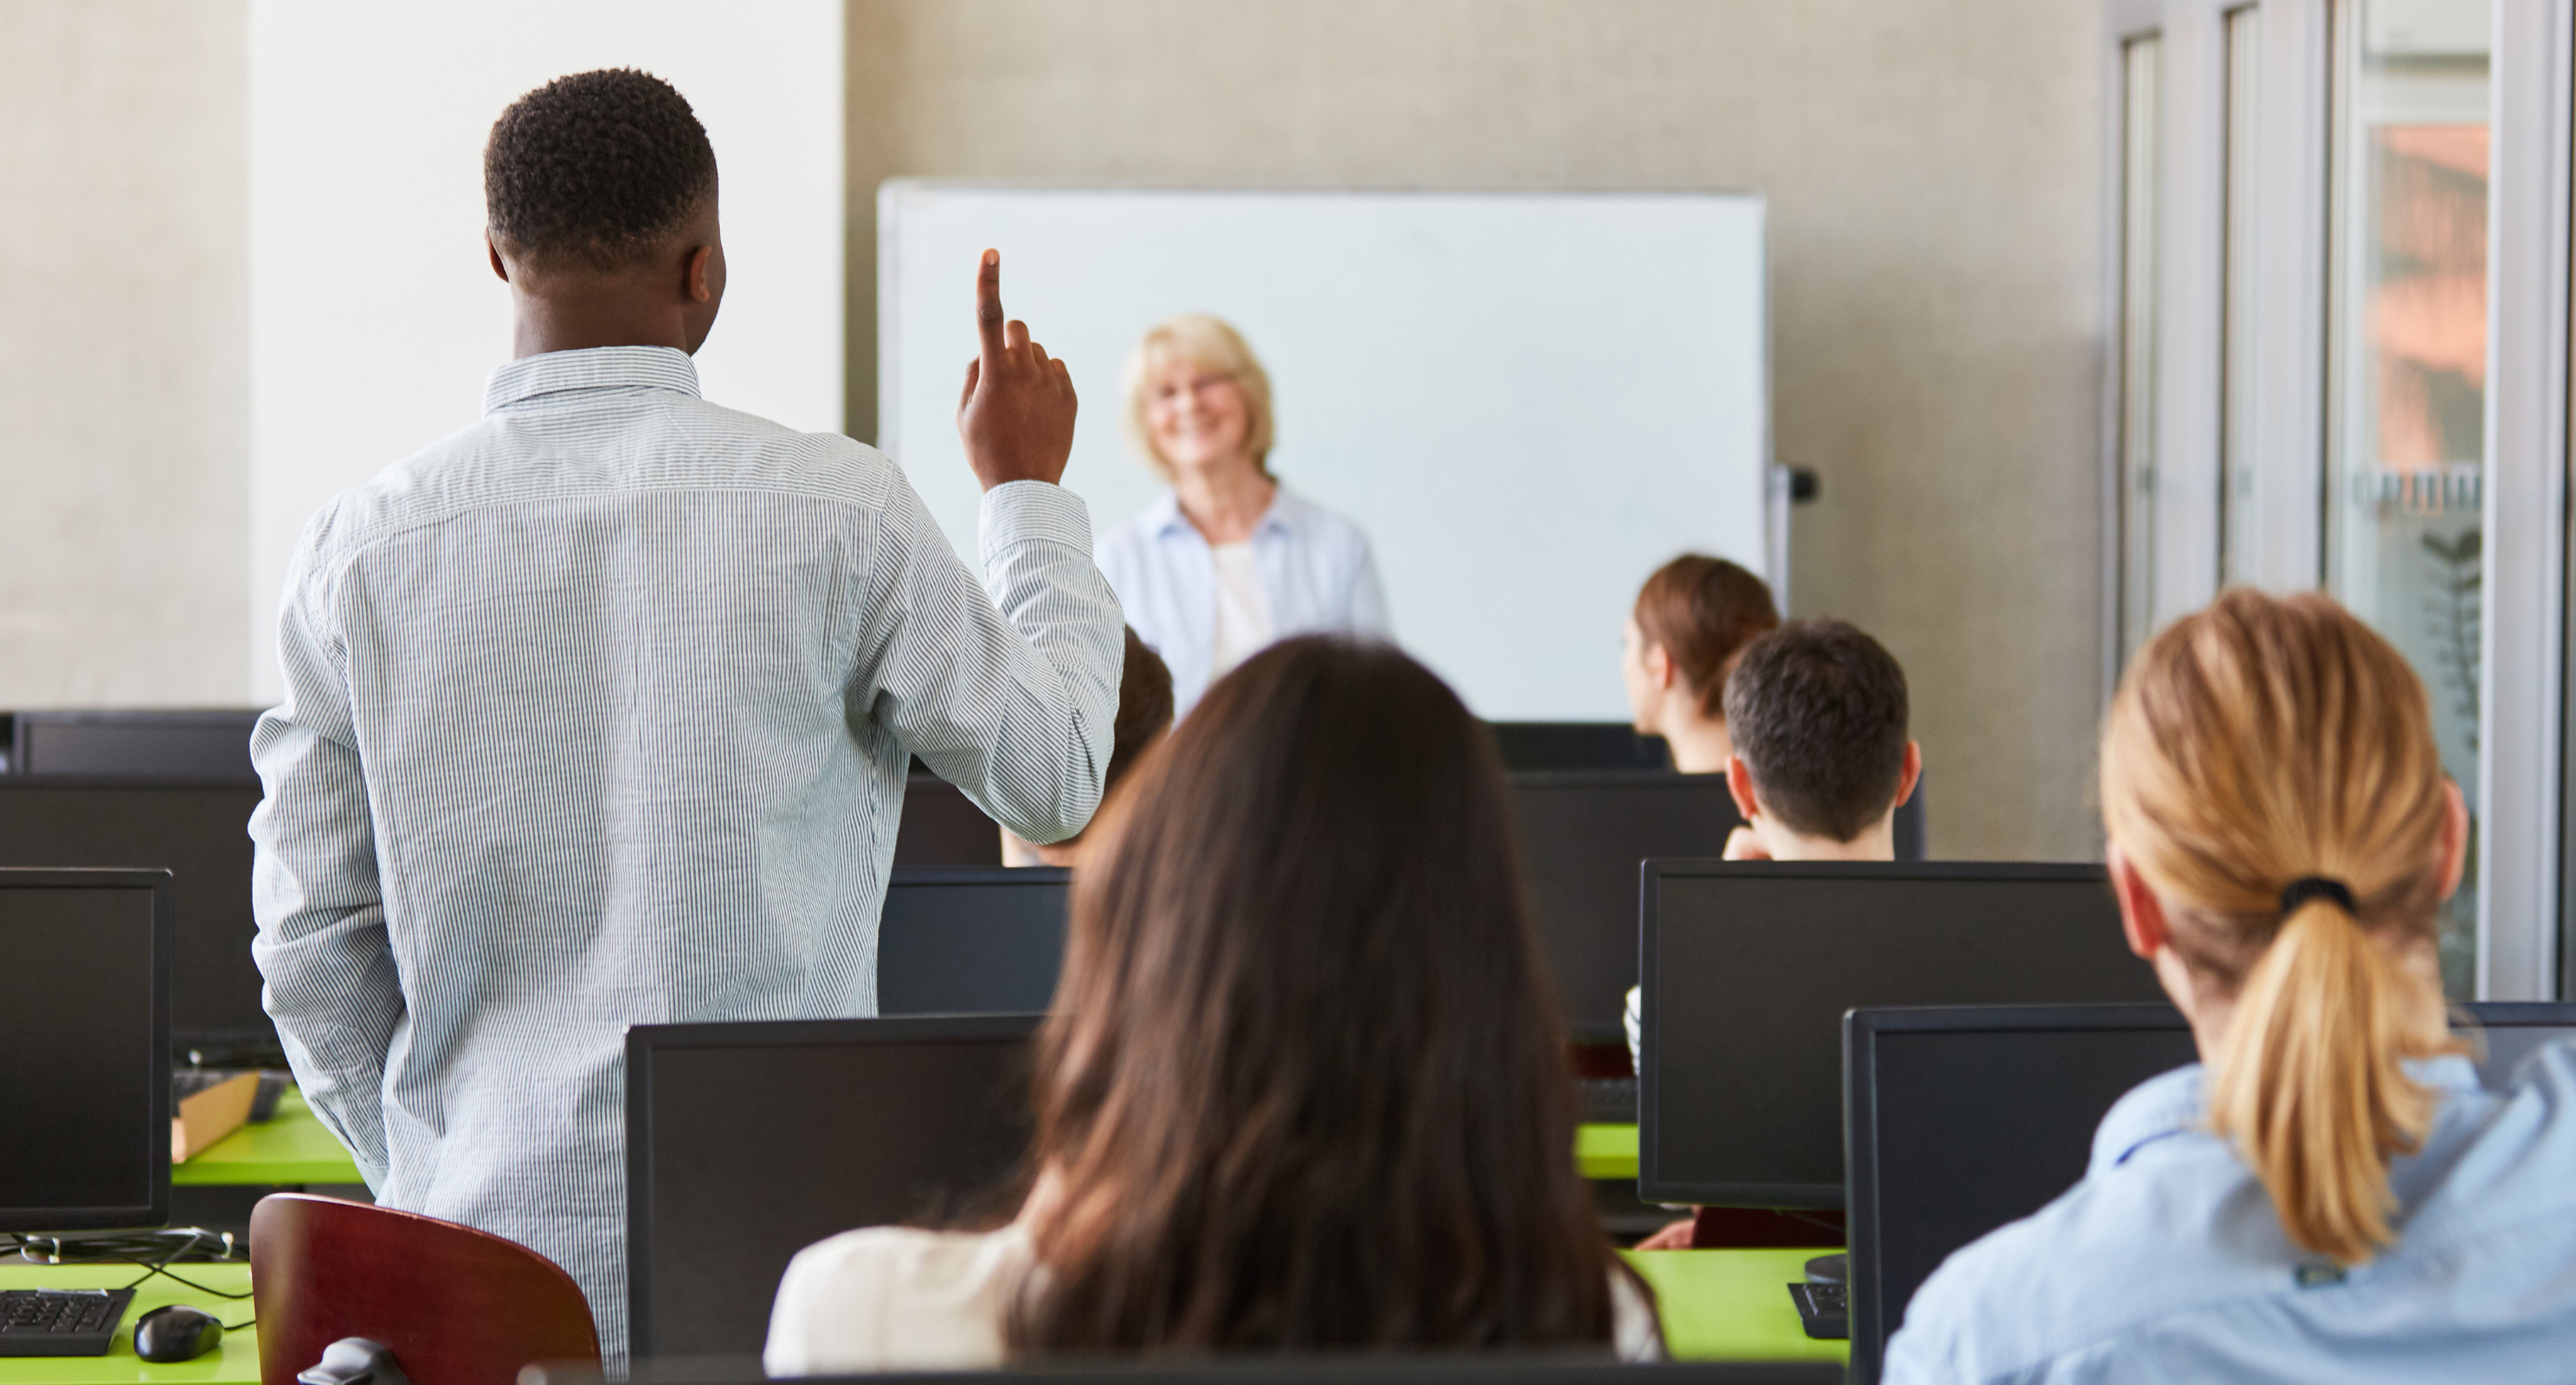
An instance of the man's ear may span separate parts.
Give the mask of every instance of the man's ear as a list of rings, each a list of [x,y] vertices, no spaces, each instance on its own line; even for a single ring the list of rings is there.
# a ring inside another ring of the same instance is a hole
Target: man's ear
[[[1748,825],[1762,815],[1752,774],[1745,760],[1739,755],[1731,755],[1728,761],[1726,774],[1729,791],[1741,817]]]
[[[712,292],[708,274],[714,248],[711,244],[701,244],[691,251],[684,263],[684,293],[690,302],[704,303],[708,301]]]
[[[2124,934],[2133,954],[2152,962],[2158,953],[2170,946],[2170,929],[2159,900],[2137,869],[2114,841],[2109,848],[2107,861],[2110,881],[2121,915]]]
[[[1902,760],[1899,783],[1893,803],[1893,807],[1902,807],[1912,796],[1921,776],[1922,762],[1919,742],[1908,740]]]
[[[490,266],[497,277],[506,283],[511,280],[504,260],[488,227],[483,239],[485,239]]]

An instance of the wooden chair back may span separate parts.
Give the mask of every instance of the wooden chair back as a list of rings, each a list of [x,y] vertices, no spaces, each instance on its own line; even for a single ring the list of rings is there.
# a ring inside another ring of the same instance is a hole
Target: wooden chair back
[[[250,1252],[263,1385],[294,1385],[297,1374],[318,1362],[332,1341],[363,1337],[388,1347],[413,1385],[512,1385],[521,1366],[537,1361],[598,1361],[598,1333],[582,1292],[565,1270],[531,1249],[470,1227],[421,1215],[300,1193],[266,1196],[253,1210]]]

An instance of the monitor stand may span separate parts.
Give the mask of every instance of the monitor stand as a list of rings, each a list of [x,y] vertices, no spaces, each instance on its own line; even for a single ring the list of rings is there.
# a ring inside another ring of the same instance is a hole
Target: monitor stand
[[[1848,1277],[1847,1255],[1840,1252],[1814,1257],[1805,1262],[1804,1269],[1807,1282],[1823,1284],[1846,1284]]]

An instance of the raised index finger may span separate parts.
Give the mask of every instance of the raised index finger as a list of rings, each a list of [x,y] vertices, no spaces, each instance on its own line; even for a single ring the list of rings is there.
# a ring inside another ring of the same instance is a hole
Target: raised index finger
[[[1004,311],[1000,300],[999,285],[998,251],[988,248],[983,253],[980,263],[976,289],[978,326],[982,358],[989,366],[998,364],[1004,350]]]

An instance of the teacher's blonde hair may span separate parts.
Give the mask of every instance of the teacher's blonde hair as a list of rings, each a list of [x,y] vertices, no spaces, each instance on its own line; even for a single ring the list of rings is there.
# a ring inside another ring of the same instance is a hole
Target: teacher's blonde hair
[[[2207,1081],[2210,1128],[2235,1144],[2261,1179],[2289,1236],[2308,1250],[2353,1265],[2393,1241],[2388,1160],[2420,1147],[2435,1101],[2399,1064],[2457,1046],[2425,1037],[2426,978],[2404,974],[2437,941],[2442,847],[2450,802],[2421,682],[2388,642],[2324,595],[2277,598],[2237,589],[2157,635],[2124,677],[2102,735],[2101,790],[2107,831],[2165,908],[2175,949],[2199,982],[2236,995],[2235,1010]],[[2284,915],[2283,891],[2309,876],[2345,884],[2355,906],[2310,896]]]
[[[1226,375],[1245,396],[1248,414],[1245,448],[1258,468],[1268,476],[1267,457],[1275,442],[1271,387],[1261,363],[1238,332],[1223,320],[1207,314],[1187,313],[1172,316],[1150,328],[1129,355],[1122,373],[1126,404],[1121,424],[1131,445],[1166,482],[1175,478],[1172,464],[1154,447],[1146,417],[1155,378],[1168,364],[1176,360]]]

